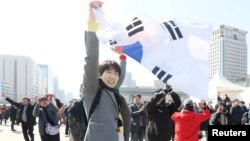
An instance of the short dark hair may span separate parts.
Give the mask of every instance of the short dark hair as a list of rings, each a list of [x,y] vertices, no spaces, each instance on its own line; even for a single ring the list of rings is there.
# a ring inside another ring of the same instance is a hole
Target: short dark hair
[[[138,95],[134,95],[133,98],[139,97],[141,100],[141,95],[139,93]]]
[[[190,111],[194,111],[193,105],[186,104],[188,105],[182,105],[184,106],[183,109],[186,110]]]
[[[26,97],[24,97],[23,100],[25,99],[29,101],[27,102],[30,102],[30,99]]]
[[[243,104],[245,104],[245,102],[243,101],[239,101]]]
[[[141,95],[139,94],[135,96],[137,96],[137,97],[141,98]]]
[[[101,76],[104,72],[104,71],[109,70],[111,70],[111,68],[115,70],[119,73],[119,77],[121,73],[121,69],[120,66],[116,61],[112,60],[105,60],[107,61],[103,61],[99,66],[99,72]]]

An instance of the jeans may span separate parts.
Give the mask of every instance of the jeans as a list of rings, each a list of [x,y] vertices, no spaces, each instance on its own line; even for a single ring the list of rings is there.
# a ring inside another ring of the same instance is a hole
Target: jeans
[[[145,137],[145,127],[143,126],[141,126],[138,132],[132,132],[131,135],[131,140],[129,141],[143,141],[143,140]]]

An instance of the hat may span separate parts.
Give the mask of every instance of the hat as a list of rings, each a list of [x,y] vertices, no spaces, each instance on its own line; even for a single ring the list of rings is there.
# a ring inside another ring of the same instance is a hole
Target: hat
[[[153,96],[154,95],[162,91],[164,89],[160,88],[158,89],[157,90],[153,92]]]
[[[41,96],[40,101],[44,100],[48,100],[47,96],[46,95],[42,97]]]
[[[186,99],[183,104],[184,106],[188,105],[192,106],[190,105],[193,105],[193,101],[190,99]]]

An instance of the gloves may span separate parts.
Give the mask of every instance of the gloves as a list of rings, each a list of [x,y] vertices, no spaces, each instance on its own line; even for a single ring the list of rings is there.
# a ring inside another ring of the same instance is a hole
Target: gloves
[[[126,56],[124,55],[120,55],[119,59],[122,61],[126,61]]]
[[[164,89],[164,91],[166,94],[172,91],[172,87],[168,84],[167,83]]]
[[[165,96],[166,94],[162,89],[158,89],[158,90],[154,92],[154,96],[151,98],[154,99],[155,102],[158,102],[161,98]]]

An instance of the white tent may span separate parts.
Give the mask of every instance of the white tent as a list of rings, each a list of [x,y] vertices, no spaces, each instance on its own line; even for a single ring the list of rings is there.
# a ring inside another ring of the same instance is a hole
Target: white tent
[[[243,92],[239,94],[239,99],[245,102],[246,104],[244,105],[248,105],[250,102],[250,88],[249,88]]]
[[[242,92],[247,89],[245,87],[239,86],[235,84],[234,84],[225,78],[222,74],[218,73],[210,80],[209,85],[209,95],[208,93],[209,98],[213,99],[217,98],[217,96],[218,94],[223,97],[224,97],[225,93],[226,94],[232,99],[238,98],[238,94]]]

